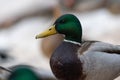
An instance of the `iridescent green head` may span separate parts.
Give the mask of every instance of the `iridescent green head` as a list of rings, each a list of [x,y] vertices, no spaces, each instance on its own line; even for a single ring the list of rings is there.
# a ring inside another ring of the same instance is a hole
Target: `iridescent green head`
[[[28,66],[20,65],[22,66],[18,66],[15,68],[14,69],[11,74],[8,78],[8,80],[40,80],[35,72]]]
[[[36,38],[41,38],[51,35],[58,33],[60,34],[64,34],[65,35],[65,39],[72,41],[78,42],[81,43],[82,32],[82,28],[80,22],[77,17],[71,14],[66,14],[62,16],[57,19],[53,25],[52,28],[49,29],[43,33],[36,36]]]

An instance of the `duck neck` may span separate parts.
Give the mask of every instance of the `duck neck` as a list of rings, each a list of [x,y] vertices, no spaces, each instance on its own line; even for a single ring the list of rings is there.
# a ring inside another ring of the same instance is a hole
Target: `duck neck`
[[[69,35],[65,36],[65,38],[66,40],[76,42],[81,43],[82,42],[81,37],[81,35],[76,35],[70,36]]]

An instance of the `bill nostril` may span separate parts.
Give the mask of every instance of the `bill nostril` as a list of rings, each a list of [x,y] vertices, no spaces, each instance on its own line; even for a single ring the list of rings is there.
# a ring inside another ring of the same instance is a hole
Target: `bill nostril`
[[[49,32],[51,29],[50,27]]]

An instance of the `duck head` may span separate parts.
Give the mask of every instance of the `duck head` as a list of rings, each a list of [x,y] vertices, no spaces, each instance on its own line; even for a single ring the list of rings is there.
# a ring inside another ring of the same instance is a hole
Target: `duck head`
[[[37,75],[32,69],[30,66],[22,65],[18,65],[20,66],[16,66],[12,71],[8,78],[8,80],[40,80]]]
[[[36,39],[45,37],[59,33],[60,34],[64,34],[65,35],[65,39],[68,40],[77,42],[81,43],[82,31],[81,25],[80,22],[77,17],[71,14],[66,14],[58,18],[52,26],[52,27],[49,28],[49,29],[42,33],[37,35],[36,38]]]

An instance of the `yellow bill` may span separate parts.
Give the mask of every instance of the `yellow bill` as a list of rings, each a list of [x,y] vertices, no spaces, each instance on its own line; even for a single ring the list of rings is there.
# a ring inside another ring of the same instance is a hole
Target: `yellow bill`
[[[51,28],[47,30],[40,34],[36,35],[35,39],[36,38],[37,39],[46,37],[57,33],[56,28],[55,30],[55,25],[51,26]]]

